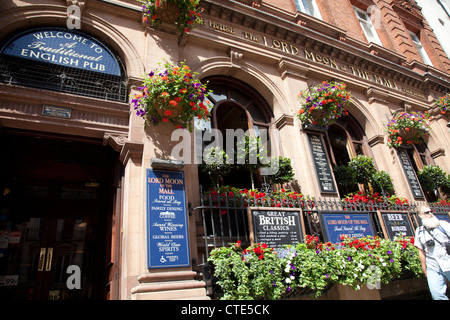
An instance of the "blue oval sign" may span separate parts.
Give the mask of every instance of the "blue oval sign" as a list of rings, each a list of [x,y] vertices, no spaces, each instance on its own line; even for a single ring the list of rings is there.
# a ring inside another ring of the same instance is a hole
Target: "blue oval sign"
[[[95,39],[80,32],[58,28],[47,28],[43,29],[35,29],[24,32],[9,40],[1,49],[1,53],[22,58],[65,66],[117,76],[121,75],[120,67],[116,59],[109,49]]]

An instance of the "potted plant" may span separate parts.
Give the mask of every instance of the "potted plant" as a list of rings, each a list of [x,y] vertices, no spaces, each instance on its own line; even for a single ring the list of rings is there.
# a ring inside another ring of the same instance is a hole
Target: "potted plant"
[[[399,112],[395,113],[392,119],[387,123],[386,130],[389,136],[388,141],[388,146],[396,148],[405,145],[411,145],[415,143],[420,143],[422,138],[423,139],[429,136],[430,130],[430,118],[429,114],[418,111],[409,113],[405,112]]]
[[[349,91],[347,92],[345,83],[323,81],[322,84],[309,87],[308,89],[301,92],[298,97],[302,105],[298,112],[298,117],[302,123],[307,124],[309,123],[315,125],[327,127],[343,116],[348,114],[346,107],[347,107],[350,97]]]
[[[166,62],[163,69],[156,71],[151,71],[144,79],[143,86],[138,88],[139,92],[132,97],[132,104],[137,115],[144,118],[148,124],[152,124],[156,125],[161,122],[172,122],[179,128],[187,128],[192,132],[192,119],[195,118],[209,120],[208,116],[210,111],[206,104],[205,100],[209,93],[206,89],[206,84],[203,84],[195,78],[196,73],[191,71],[189,67],[182,61],[179,66]]]
[[[169,23],[176,23],[178,30],[182,33],[189,33],[191,29],[202,23],[201,14],[203,10],[199,5],[200,0],[141,0],[142,3],[143,21],[151,25],[152,27],[157,28],[162,22]]]
[[[436,105],[440,108],[441,114],[449,116],[450,114],[450,93],[447,93],[447,94],[435,100]]]

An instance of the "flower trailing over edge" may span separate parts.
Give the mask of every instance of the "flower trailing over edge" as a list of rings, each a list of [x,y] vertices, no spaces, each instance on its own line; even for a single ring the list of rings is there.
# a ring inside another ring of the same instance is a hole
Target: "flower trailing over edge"
[[[440,108],[441,112],[441,114],[449,116],[450,114],[450,93],[447,93],[447,94],[435,100],[436,105]]]
[[[144,85],[137,88],[141,92],[132,96],[132,104],[137,115],[146,119],[147,123],[152,123],[156,126],[160,121],[165,122],[170,121],[178,126],[176,128],[188,128],[192,130],[192,121],[193,117],[208,120],[210,111],[205,100],[209,93],[206,88],[206,84],[203,84],[193,76],[199,73],[192,72],[185,62],[181,62],[180,66],[171,64],[167,62],[164,65],[165,69],[157,71],[151,71],[144,79]]]
[[[412,113],[401,112],[394,114],[393,118],[388,122],[386,126],[386,130],[389,136],[388,141],[388,146],[396,148],[406,144],[420,143],[422,139],[428,137],[431,130],[430,127],[430,116],[427,112],[423,113],[419,111],[417,112],[410,112]],[[405,133],[411,132],[415,132],[415,134],[408,138],[402,137],[402,131]]]
[[[346,83],[331,82],[323,81],[323,83],[309,88],[301,92],[298,97],[302,105],[298,112],[298,118],[304,123],[311,123],[315,125],[323,126],[327,127],[343,116],[348,114],[346,107],[347,107],[350,98],[350,94],[346,90]]]
[[[142,7],[143,15],[144,13],[143,21],[151,25],[152,27],[157,28],[162,22],[161,18],[158,14],[158,10],[164,1],[172,2],[178,6],[178,10],[176,20],[178,30],[182,33],[188,33],[194,28],[198,25],[203,23],[201,16],[203,9],[199,7],[200,0],[139,0],[143,3]]]

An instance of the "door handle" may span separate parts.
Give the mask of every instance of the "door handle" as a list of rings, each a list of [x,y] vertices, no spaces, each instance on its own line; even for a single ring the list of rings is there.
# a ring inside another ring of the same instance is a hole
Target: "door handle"
[[[42,248],[40,249],[39,260],[38,267],[38,271],[43,271],[44,269],[44,265],[46,253],[46,248]]]
[[[47,251],[47,257],[46,262],[45,271],[51,271],[52,265],[53,248],[48,248]]]

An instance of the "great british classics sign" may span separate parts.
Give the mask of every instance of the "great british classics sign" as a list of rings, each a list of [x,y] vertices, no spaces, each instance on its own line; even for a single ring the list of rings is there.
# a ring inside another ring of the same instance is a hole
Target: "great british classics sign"
[[[175,171],[155,170],[147,169],[147,231],[148,253],[148,268],[182,267],[183,266],[190,266],[189,241],[185,192],[185,183],[183,171]]]
[[[39,28],[24,32],[9,40],[2,48],[0,52],[12,56],[42,62],[50,63],[89,71],[93,71],[111,75],[120,76],[121,72],[117,60],[107,47],[106,47],[97,40],[83,33],[73,30],[58,28]]]
[[[302,241],[304,232],[303,229],[303,221],[300,209],[291,209],[285,208],[281,209],[275,208],[252,208],[248,207],[248,216],[252,227],[250,237],[251,243],[265,243],[270,247],[277,248],[289,244],[296,244]]]

